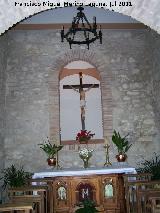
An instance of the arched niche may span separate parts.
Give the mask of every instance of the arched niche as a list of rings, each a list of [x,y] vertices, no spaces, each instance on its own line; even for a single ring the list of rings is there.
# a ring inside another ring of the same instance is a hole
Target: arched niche
[[[59,96],[60,98],[59,84],[60,78],[63,68],[73,61],[83,61],[88,63],[94,67],[95,67],[99,74],[101,78],[101,88],[102,96],[103,126],[104,136],[111,136],[113,131],[112,125],[112,105],[113,105],[111,88],[112,76],[111,69],[110,71],[109,65],[104,59],[102,54],[98,55],[94,52],[90,50],[74,49],[73,50],[69,50],[62,54],[58,56],[57,57],[54,61],[50,70],[49,75],[48,81],[49,107],[49,131],[50,138],[55,138],[59,139],[60,137],[60,101]],[[97,140],[93,142],[103,143],[105,141],[103,140],[97,141]],[[75,139],[74,141],[71,141],[67,144],[75,144]],[[107,73],[107,79],[105,76],[106,71]],[[56,140],[59,141],[61,140]]]
[[[60,121],[61,137],[61,141],[64,143],[75,139],[78,132],[83,129],[90,131],[95,134],[94,139],[103,139],[102,104],[101,95],[100,74],[94,66],[89,63],[84,61],[78,60],[79,61],[74,61],[68,64],[61,70],[60,75],[59,81],[60,101]],[[80,98],[80,73],[82,73],[82,85],[85,96],[84,121],[82,121],[82,108]],[[82,122],[84,122],[85,128],[83,127]],[[98,86],[95,89],[94,86]]]

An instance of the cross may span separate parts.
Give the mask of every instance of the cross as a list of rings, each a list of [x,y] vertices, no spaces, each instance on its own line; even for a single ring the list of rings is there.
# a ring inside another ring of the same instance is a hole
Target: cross
[[[81,114],[81,118],[82,130],[85,130],[85,108],[86,104],[85,95],[86,92],[93,88],[98,88],[99,86],[99,84],[83,84],[82,79],[83,77],[82,72],[79,72],[79,76],[80,84],[78,85],[63,85],[63,89],[72,89],[80,94],[80,102]],[[85,91],[84,88],[87,88]]]

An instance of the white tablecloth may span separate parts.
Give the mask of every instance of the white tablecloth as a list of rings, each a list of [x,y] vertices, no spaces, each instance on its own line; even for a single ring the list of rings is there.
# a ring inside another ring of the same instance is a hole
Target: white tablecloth
[[[34,173],[33,177],[34,179],[37,178],[51,177],[66,176],[77,176],[99,174],[115,174],[120,173],[131,174],[135,174],[136,172],[135,168],[131,167],[125,167],[123,168],[98,168],[80,169],[75,169],[71,168],[69,169],[57,170],[49,169],[49,171],[43,171]]]

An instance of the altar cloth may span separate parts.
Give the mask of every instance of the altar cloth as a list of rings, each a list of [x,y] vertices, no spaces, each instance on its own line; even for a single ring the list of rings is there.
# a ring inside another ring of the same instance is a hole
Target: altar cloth
[[[83,176],[87,175],[110,174],[123,174],[121,173],[130,174],[136,174],[136,172],[135,168],[131,167],[125,167],[123,168],[98,168],[80,169],[71,168],[69,169],[56,170],[50,169],[50,171],[43,171],[35,173],[34,174],[32,177],[33,179],[40,178],[54,177],[67,176]]]

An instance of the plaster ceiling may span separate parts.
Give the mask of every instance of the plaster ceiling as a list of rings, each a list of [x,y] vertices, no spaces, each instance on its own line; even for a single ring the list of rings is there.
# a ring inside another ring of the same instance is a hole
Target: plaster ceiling
[[[62,0],[54,0],[46,1],[46,5],[43,5],[44,0],[28,0],[22,1],[16,0],[18,1],[8,0],[1,0],[0,3],[0,32],[1,34],[7,30],[15,24],[28,17],[41,11],[47,10],[55,7],[57,3],[60,3],[61,7],[63,7],[66,1]],[[160,33],[160,7],[159,0],[130,0],[132,6],[129,7],[125,6],[119,6],[120,0],[114,1],[116,0],[110,0],[111,4],[113,3],[113,6],[110,7],[110,3],[103,7],[106,9],[113,10],[122,14],[130,16],[135,19],[141,22],[150,27],[159,33]],[[97,2],[96,3],[96,7],[100,7],[99,4],[103,2],[108,2],[110,1],[96,0],[85,0],[81,1],[77,0],[77,1],[70,0],[67,2],[71,3],[80,2],[78,3],[83,2],[83,5],[87,5],[92,2],[93,3]],[[38,5],[36,6],[25,6],[24,3],[29,3],[27,4],[34,3]],[[116,2],[116,6],[114,6],[114,2]],[[16,6],[15,3],[20,3]],[[53,6],[51,4],[52,2]]]

